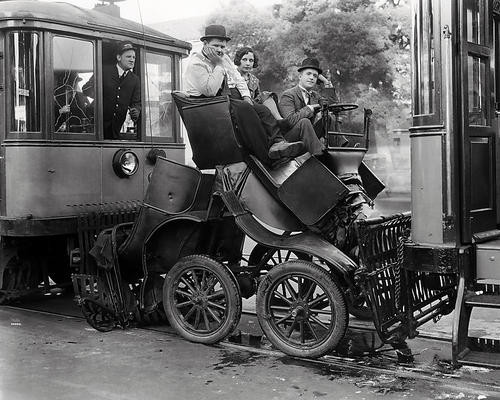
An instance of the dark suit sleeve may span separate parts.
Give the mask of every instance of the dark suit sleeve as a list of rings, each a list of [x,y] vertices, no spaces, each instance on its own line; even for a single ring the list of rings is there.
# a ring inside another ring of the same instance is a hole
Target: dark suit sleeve
[[[283,116],[291,127],[295,126],[301,119],[306,118],[310,118],[315,114],[307,105],[297,110],[295,105],[296,101],[294,93],[290,91],[285,91],[282,96],[280,100],[279,106]]]
[[[132,93],[130,107],[132,108],[136,108],[140,113],[141,109],[141,101],[140,84],[139,77],[136,76],[134,88]]]

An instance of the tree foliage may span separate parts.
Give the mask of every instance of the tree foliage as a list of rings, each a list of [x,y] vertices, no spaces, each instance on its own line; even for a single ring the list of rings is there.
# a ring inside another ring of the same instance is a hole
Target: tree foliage
[[[260,68],[256,71],[260,79],[262,88],[280,93],[285,89],[295,84],[297,80],[297,67],[305,57],[317,57],[324,70],[329,68],[344,101],[371,101],[375,103],[371,105],[386,120],[385,125],[390,129],[406,125],[409,114],[409,61],[409,10],[406,0],[288,0],[281,5],[267,10],[257,9],[247,0],[232,0],[229,5],[210,16],[208,23],[219,23],[225,25],[232,39],[228,44],[232,55],[237,47],[247,45],[252,46],[259,57]],[[391,117],[391,112],[395,112],[397,116]]]

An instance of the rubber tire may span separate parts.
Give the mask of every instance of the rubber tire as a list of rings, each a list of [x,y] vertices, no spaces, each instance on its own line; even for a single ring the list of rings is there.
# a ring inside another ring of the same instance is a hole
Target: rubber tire
[[[215,344],[225,339],[237,326],[241,317],[242,303],[238,285],[232,274],[225,266],[206,256],[200,255],[191,255],[181,259],[171,268],[166,277],[163,288],[163,304],[166,316],[171,325],[179,335],[188,340],[193,342],[207,344]],[[201,268],[216,276],[225,293],[226,307],[226,314],[218,328],[214,332],[205,333],[188,328],[184,322],[184,318],[177,310],[175,299],[175,290],[180,279],[186,272],[193,268]]]
[[[332,351],[339,343],[343,338],[346,332],[348,324],[348,313],[345,299],[343,294],[336,282],[334,281],[327,271],[311,262],[305,261],[289,261],[274,267],[261,282],[258,288],[256,302],[256,310],[260,326],[270,342],[278,349],[290,356],[313,358],[319,357]],[[287,277],[287,276],[300,275],[306,277],[322,287],[323,291],[329,296],[329,302],[335,311],[333,322],[333,329],[321,342],[313,346],[301,346],[288,341],[277,333],[274,324],[270,323],[270,314],[267,308],[267,304],[277,283]]]

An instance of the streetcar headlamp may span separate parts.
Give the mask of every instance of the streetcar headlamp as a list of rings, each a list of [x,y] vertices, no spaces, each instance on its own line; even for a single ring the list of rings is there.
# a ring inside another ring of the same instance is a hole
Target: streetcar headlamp
[[[119,149],[115,154],[113,158],[113,169],[116,175],[121,178],[125,178],[129,177],[133,175],[137,172],[139,166],[139,162],[138,158],[135,153],[128,149]]]

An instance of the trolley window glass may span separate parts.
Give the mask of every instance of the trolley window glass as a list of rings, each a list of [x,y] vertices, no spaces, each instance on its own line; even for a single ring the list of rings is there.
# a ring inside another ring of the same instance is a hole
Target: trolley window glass
[[[488,109],[486,79],[486,60],[477,56],[469,55],[467,59],[468,61],[468,107],[469,125],[478,125],[483,126],[488,125]]]
[[[145,96],[146,100],[144,105],[146,136],[151,138],[160,138],[167,141],[174,141],[174,119],[173,108],[171,93],[173,86],[173,61],[172,56],[147,52],[146,55],[146,66],[145,75],[146,79]]]
[[[13,32],[9,34],[10,76],[10,131],[20,133],[40,132],[40,125],[41,109],[40,98],[41,96],[40,63],[41,41],[38,33],[28,32]]]
[[[54,132],[64,134],[94,134],[95,130],[94,122],[95,104],[94,100],[82,94],[82,88],[94,74],[94,46],[92,42],[71,38],[55,36],[53,40],[53,84]]]
[[[433,0],[424,0],[415,4],[413,12],[413,47],[414,55],[413,59],[414,77],[413,84],[414,88],[413,93],[413,114],[417,120],[413,125],[420,125],[435,124],[440,122],[440,111],[438,94],[440,82],[437,77],[439,48],[439,27],[436,26],[438,19],[435,13],[440,3]]]

